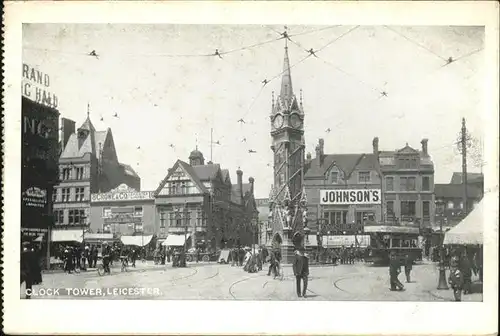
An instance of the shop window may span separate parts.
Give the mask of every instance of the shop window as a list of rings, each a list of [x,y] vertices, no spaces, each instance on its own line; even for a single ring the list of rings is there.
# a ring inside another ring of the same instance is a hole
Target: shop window
[[[337,224],[346,224],[347,222],[347,211],[325,211],[324,214],[327,224],[333,225]]]
[[[62,197],[61,198],[62,202],[69,202],[70,200],[70,188],[61,188]]]
[[[448,201],[447,206],[448,209],[453,209],[454,207],[454,202],[452,201]]]
[[[394,191],[394,177],[386,177],[386,190],[389,191]]]
[[[373,221],[375,216],[373,211],[358,211],[360,212],[356,212],[356,224],[361,225],[365,223],[365,221],[370,220],[368,221]]]
[[[369,183],[371,179],[370,178],[371,176],[370,172],[358,172],[358,179],[359,183]]]

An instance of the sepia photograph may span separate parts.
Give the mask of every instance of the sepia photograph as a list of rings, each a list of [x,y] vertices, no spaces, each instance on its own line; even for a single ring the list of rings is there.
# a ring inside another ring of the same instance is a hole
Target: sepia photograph
[[[186,302],[194,309],[190,314],[217,315],[200,302],[310,302],[437,303],[437,310],[484,302],[482,282],[495,281],[482,275],[497,271],[497,266],[488,271],[484,247],[488,234],[484,224],[488,216],[498,217],[497,210],[487,207],[498,203],[498,181],[484,175],[498,170],[497,150],[486,152],[488,138],[496,111],[485,112],[487,75],[486,24],[301,24],[283,21],[271,23],[82,23],[66,22],[21,22],[20,64],[21,111],[4,111],[16,115],[20,153],[7,163],[18,169],[19,212],[18,268],[21,303],[83,300],[97,309],[103,300]]]

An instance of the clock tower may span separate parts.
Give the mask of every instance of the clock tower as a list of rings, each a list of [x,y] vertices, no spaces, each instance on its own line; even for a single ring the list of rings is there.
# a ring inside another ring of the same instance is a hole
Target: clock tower
[[[268,241],[276,248],[281,248],[283,263],[291,262],[295,247],[303,246],[307,239],[308,230],[307,226],[306,197],[304,186],[304,152],[305,148],[304,133],[304,114],[301,93],[299,102],[293,91],[288,48],[285,44],[284,65],[279,95],[273,101],[270,118],[273,156],[274,183],[271,187],[270,203],[270,221],[271,225],[268,231]]]

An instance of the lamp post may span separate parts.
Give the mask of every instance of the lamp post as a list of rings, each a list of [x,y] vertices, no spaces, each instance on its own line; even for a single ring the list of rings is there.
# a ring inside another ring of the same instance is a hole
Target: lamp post
[[[444,241],[443,228],[444,212],[442,207],[443,203],[443,201],[438,199],[437,204],[438,202],[438,207],[440,214],[440,246],[439,251],[440,255],[439,268],[439,277],[437,290],[447,290],[449,289],[447,284],[446,277],[446,273],[444,261]]]

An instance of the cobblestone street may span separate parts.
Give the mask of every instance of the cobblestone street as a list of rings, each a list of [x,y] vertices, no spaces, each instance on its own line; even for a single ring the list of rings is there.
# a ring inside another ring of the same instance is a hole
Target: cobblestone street
[[[154,295],[136,296],[123,296],[104,292],[103,296],[90,295],[85,297],[64,295],[32,298],[77,299],[101,298],[112,299],[152,299],[191,300],[205,299],[220,300],[327,300],[336,301],[349,300],[372,301],[453,301],[453,294],[451,290],[437,290],[438,276],[437,266],[433,264],[416,265],[413,270],[411,283],[404,283],[404,272],[399,277],[405,286],[405,291],[395,292],[389,291],[389,279],[387,267],[373,267],[362,264],[331,266],[311,266],[309,279],[308,294],[306,298],[297,298],[295,291],[295,281],[291,267],[285,265],[283,279],[274,279],[267,275],[267,267],[255,274],[246,273],[239,267],[215,264],[189,264],[187,268],[172,268],[171,265],[163,266],[137,262],[137,267],[122,273],[117,265],[113,266],[111,275],[99,276],[95,270],[74,274],[56,273],[44,274],[42,286],[34,286],[35,291],[45,288],[120,288],[129,287],[158,289]],[[482,301],[482,293],[463,295],[463,301]],[[473,282],[478,280],[473,275]],[[21,294],[25,291],[22,285]]]

